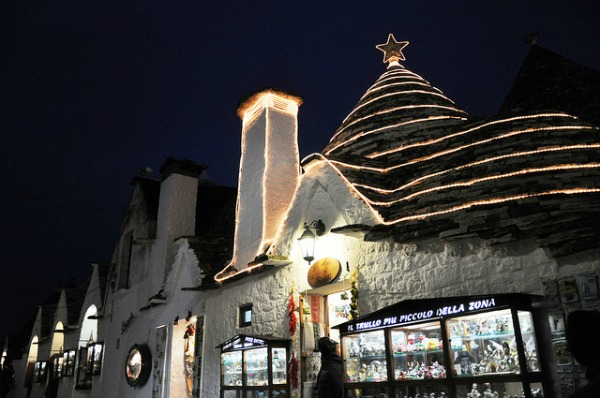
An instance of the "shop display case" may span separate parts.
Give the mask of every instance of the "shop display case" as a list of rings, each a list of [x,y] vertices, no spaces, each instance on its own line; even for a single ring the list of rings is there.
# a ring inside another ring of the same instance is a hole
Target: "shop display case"
[[[287,366],[289,359],[289,340],[258,336],[238,335],[218,346],[221,350],[221,398],[265,398],[269,397],[282,398],[288,398],[290,394],[289,385],[289,378]]]
[[[341,337],[342,354],[344,361],[344,381],[346,397],[386,397],[403,398],[420,396],[429,398],[514,397],[540,398],[553,395],[553,384],[545,378],[540,365],[546,362],[537,340],[536,326],[544,322],[544,316],[534,304],[536,296],[520,294],[501,294],[496,296],[459,297],[405,301],[338,326]]]

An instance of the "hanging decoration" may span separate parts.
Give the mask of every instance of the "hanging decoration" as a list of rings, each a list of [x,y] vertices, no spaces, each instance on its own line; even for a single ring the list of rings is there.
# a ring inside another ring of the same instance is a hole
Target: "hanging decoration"
[[[292,350],[291,355],[289,362],[289,365],[288,372],[290,376],[290,380],[291,388],[295,390],[299,388],[299,382],[298,375],[299,371],[298,366],[298,361],[294,352]]]
[[[296,313],[296,304],[294,299],[295,289],[294,285],[291,290],[289,300],[288,307],[289,325],[289,329],[290,335],[293,341],[295,340],[295,334],[297,329],[298,319]]]
[[[359,271],[357,266],[350,275],[351,288],[350,290],[351,294],[350,313],[348,317],[349,320],[355,319],[359,317],[358,299],[359,295],[358,284],[358,277]]]

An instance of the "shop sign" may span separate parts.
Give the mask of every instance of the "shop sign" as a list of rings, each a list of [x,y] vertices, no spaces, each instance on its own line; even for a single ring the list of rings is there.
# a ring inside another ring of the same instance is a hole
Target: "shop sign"
[[[130,315],[126,320],[122,322],[121,329],[121,334],[124,334],[127,330],[131,324],[134,319],[134,317],[133,313],[130,313]]]
[[[260,338],[249,336],[236,336],[233,340],[222,345],[222,350],[227,350],[232,348],[237,349],[252,347],[262,346],[266,345],[266,341]]]
[[[341,328],[343,333],[344,325],[347,329],[346,332],[355,332],[394,326],[406,323],[410,323],[438,317],[442,317],[490,308],[496,307],[496,298],[488,298],[486,299],[467,300],[467,301],[445,306],[438,306],[420,311],[408,312],[403,312],[399,314],[390,314],[389,312],[382,316],[374,319],[344,324]]]

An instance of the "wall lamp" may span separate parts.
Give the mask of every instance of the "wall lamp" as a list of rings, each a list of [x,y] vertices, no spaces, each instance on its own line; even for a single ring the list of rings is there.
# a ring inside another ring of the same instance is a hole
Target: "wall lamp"
[[[307,261],[309,265],[314,258],[315,241],[317,236],[322,236],[325,231],[325,226],[320,218],[319,220],[315,220],[308,224],[304,222],[304,231],[298,240],[299,240],[303,258]],[[315,230],[315,233],[312,232],[311,228]]]

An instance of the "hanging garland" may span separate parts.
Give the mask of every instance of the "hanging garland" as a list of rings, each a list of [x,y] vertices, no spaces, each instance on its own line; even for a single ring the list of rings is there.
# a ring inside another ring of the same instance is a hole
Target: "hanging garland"
[[[350,313],[348,319],[350,320],[355,319],[359,317],[358,298],[359,297],[358,282],[358,273],[359,271],[357,266],[350,275],[351,288],[350,290],[351,294]]]
[[[296,333],[298,325],[298,316],[296,315],[297,307],[296,303],[294,298],[296,289],[295,284],[293,284],[290,290],[290,294],[287,307],[288,311],[289,323],[289,332],[293,343],[296,341]],[[288,366],[288,373],[290,376],[290,383],[293,390],[297,390],[299,388],[299,384],[298,373],[299,375],[298,361],[294,351],[291,351],[290,358]]]
[[[296,314],[296,304],[294,298],[294,290],[293,287],[289,298],[288,308],[289,324],[289,330],[292,340],[295,340],[295,335],[297,328],[298,320]]]
[[[289,363],[289,367],[288,372],[290,376],[290,382],[291,386],[294,390],[299,388],[298,369],[298,361],[295,355],[294,351],[291,352],[291,357]]]

